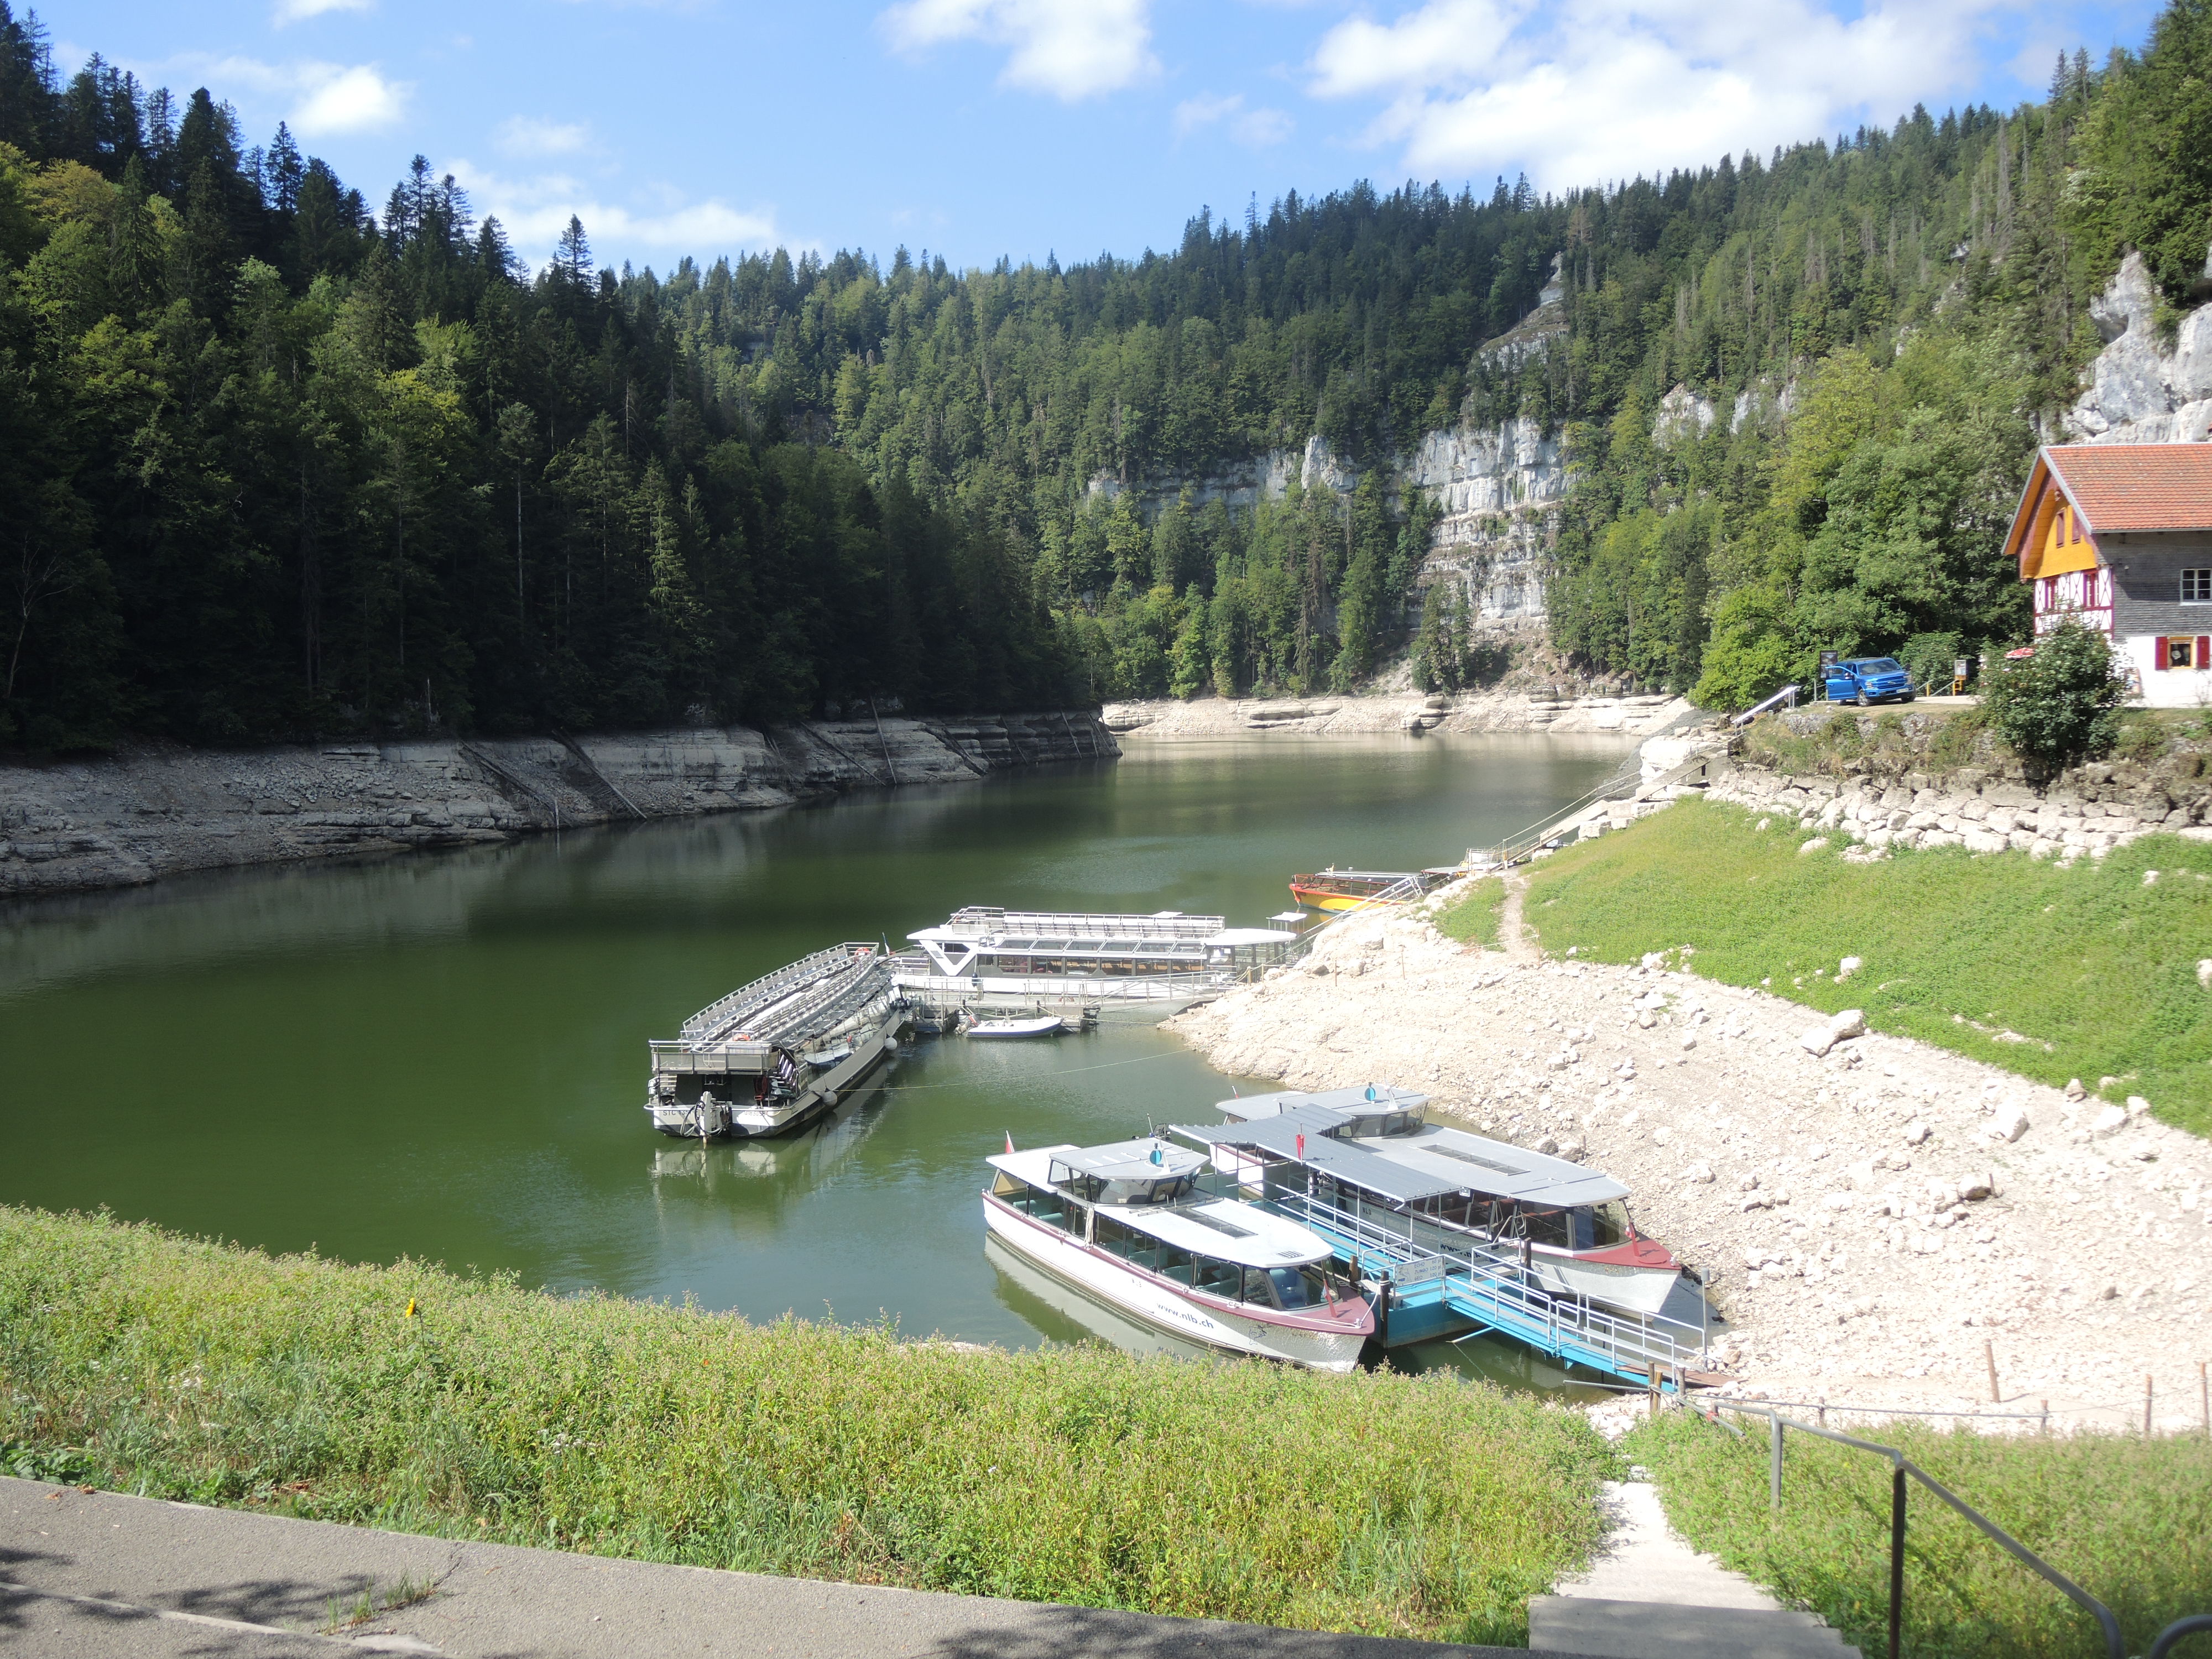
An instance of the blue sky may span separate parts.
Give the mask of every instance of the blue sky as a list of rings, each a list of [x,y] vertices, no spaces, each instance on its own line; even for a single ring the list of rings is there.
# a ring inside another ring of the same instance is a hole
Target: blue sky
[[[180,94],[202,83],[236,108],[249,141],[264,142],[280,119],[377,205],[416,152],[464,181],[478,211],[498,214],[523,255],[541,261],[571,211],[581,216],[601,263],[655,265],[771,246],[930,249],[957,265],[1170,247],[1200,205],[1240,218],[1249,198],[1324,192],[1360,179],[1488,184],[1521,171],[1553,191],[1757,150],[1929,106],[2039,95],[2060,47],[2141,46],[2157,8],[2145,0],[2098,6],[2045,0],[817,0],[806,6],[723,0],[480,0],[465,6],[415,0],[112,0],[95,5],[52,0],[37,9],[65,70],[93,52]]]

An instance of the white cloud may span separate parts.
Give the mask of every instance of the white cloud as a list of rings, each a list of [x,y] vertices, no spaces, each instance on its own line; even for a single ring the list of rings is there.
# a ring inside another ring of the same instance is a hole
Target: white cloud
[[[1249,148],[1264,148],[1284,142],[1291,136],[1295,125],[1286,112],[1270,107],[1247,110],[1243,94],[1224,95],[1200,94],[1176,106],[1171,120],[1176,137],[1180,140],[1200,130],[1221,124],[1235,141]]]
[[[629,204],[603,199],[592,186],[570,175],[554,173],[509,179],[459,159],[446,168],[467,189],[478,215],[498,217],[514,246],[526,257],[548,258],[572,215],[580,220],[601,262],[618,264],[632,250],[664,251],[711,259],[720,252],[768,247],[781,241],[771,212],[744,210],[721,200],[688,201],[671,191],[659,191],[657,199]]]
[[[1407,168],[1431,176],[1524,165],[1543,187],[1569,187],[1716,160],[1721,154],[1807,138],[1864,118],[1887,122],[1917,100],[1936,99],[1975,81],[1977,36],[2007,0],[1873,0],[1847,17],[1808,0],[1576,0],[1539,10],[1523,0],[1431,0],[1387,22],[1354,17],[1328,32],[1311,62],[1311,91],[1322,97],[1380,96],[1388,102],[1367,131],[1370,141],[1401,144]]]
[[[1001,84],[1046,93],[1069,102],[1125,88],[1158,72],[1158,63],[1151,52],[1150,0],[905,0],[883,14],[880,21],[895,46],[910,52],[957,40],[980,40],[1012,49],[1000,78]]]
[[[411,84],[388,80],[374,64],[347,65],[310,59],[274,64],[238,56],[217,59],[191,54],[171,61],[171,66],[204,76],[210,85],[243,84],[270,98],[293,100],[284,118],[296,136],[319,137],[362,131],[392,125],[403,117]]]
[[[290,126],[303,137],[317,137],[373,130],[396,123],[403,114],[406,88],[386,79],[372,65],[358,65],[339,70],[310,86],[289,117]]]
[[[589,138],[589,128],[582,124],[562,124],[537,118],[514,116],[503,122],[496,131],[495,140],[502,151],[514,155],[545,155],[572,153],[584,148]]]
[[[276,0],[273,18],[276,26],[280,27],[335,11],[366,11],[373,9],[374,0]]]

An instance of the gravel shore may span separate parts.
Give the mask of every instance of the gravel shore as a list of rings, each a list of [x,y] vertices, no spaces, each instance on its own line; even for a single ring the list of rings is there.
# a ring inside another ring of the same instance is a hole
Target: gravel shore
[[[1729,1331],[1717,1352],[1736,1393],[1833,1405],[2049,1414],[2051,1427],[2142,1425],[2148,1376],[2157,1427],[2178,1430],[2200,1423],[2199,1362],[2212,1358],[2212,1145],[2129,1109],[2056,1090],[1912,1041],[1877,1034],[1836,1036],[1825,1016],[1766,993],[1723,985],[1657,961],[1629,968],[1545,957],[1523,933],[1516,890],[1510,895],[1499,949],[1457,945],[1415,913],[1352,916],[1331,929],[1307,959],[1171,1022],[1218,1068],[1316,1090],[1383,1081],[1427,1091],[1434,1110],[1497,1138],[1575,1158],[1627,1183],[1638,1224],[1705,1275]],[[1991,1402],[1987,1344],[1993,1345],[2000,1400]]]

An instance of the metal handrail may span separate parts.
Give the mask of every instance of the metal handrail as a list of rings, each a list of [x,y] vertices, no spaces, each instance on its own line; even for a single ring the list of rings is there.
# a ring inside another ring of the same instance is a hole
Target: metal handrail
[[[1401,1268],[1437,1261],[1447,1282],[1456,1269],[1470,1301],[1487,1298],[1494,1313],[1510,1307],[1521,1319],[1544,1323],[1555,1348],[1562,1328],[1593,1349],[1622,1361],[1656,1362],[1679,1368],[1701,1357],[1705,1334],[1700,1329],[1693,1344],[1658,1328],[1669,1326],[1687,1336],[1693,1328],[1656,1314],[1630,1320],[1602,1311],[1579,1297],[1564,1304],[1550,1293],[1528,1286],[1528,1273],[1516,1253],[1474,1244],[1425,1251],[1409,1237],[1400,1237],[1367,1219],[1306,1194],[1286,1191],[1274,1195],[1271,1202],[1305,1223],[1327,1228],[1350,1238],[1354,1250],[1379,1257]]]
[[[817,982],[838,969],[859,965],[867,968],[879,967],[888,960],[878,945],[864,941],[849,941],[812,954],[733,991],[684,1022],[679,1033],[686,1042],[712,1041],[714,1032],[733,1023],[737,1015],[749,1008],[765,1008]],[[811,1007],[795,1010],[779,1023],[781,1026],[811,1011]],[[827,1000],[834,1000],[836,987]],[[863,972],[861,980],[873,976]]]
[[[1798,684],[1792,683],[1739,714],[1732,717],[1729,723],[1733,726],[1741,726],[1748,724],[1758,716],[1785,703],[1793,709],[1802,688]]]
[[[1717,1399],[1709,1405],[1769,1419],[1771,1441],[1771,1506],[1780,1509],[1784,1437],[1790,1429],[1888,1458],[1893,1467],[1892,1535],[1887,1651],[1890,1659],[1899,1659],[1901,1642],[1908,1476],[1917,1480],[2004,1549],[2094,1615],[2103,1631],[2109,1659],[2128,1659],[2118,1620],[2106,1606],[2022,1545],[1912,1462],[1899,1449],[1784,1417],[1771,1407]],[[2161,1645],[2188,1632],[2175,1626],[2160,1638]],[[2212,1629],[2212,1618],[2202,1627]]]

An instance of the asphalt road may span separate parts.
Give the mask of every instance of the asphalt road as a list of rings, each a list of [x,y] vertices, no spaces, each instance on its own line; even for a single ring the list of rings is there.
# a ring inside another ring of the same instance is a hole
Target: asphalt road
[[[167,1659],[218,1654],[228,1659],[319,1659],[364,1650],[447,1655],[450,1659],[626,1659],[651,1655],[833,1659],[1528,1659],[1528,1651],[1389,1640],[605,1559],[559,1552],[413,1536],[0,1479],[0,1649],[25,1659]],[[356,1613],[426,1587],[422,1599],[356,1620]]]

